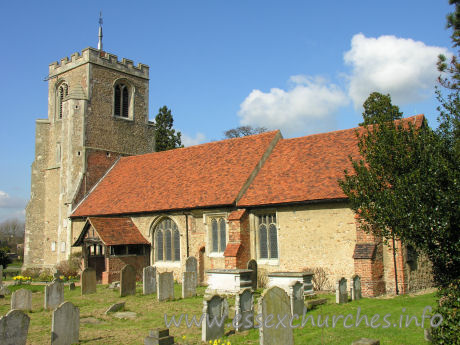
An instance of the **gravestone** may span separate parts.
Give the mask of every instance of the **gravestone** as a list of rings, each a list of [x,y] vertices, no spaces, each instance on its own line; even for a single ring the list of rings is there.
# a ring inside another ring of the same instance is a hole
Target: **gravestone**
[[[29,311],[32,309],[32,293],[30,290],[24,289],[20,289],[14,292],[13,293],[11,299],[11,310],[15,309]]]
[[[203,314],[206,318],[202,323],[202,341],[208,342],[209,340],[213,340],[221,338],[224,334],[225,322],[227,318],[228,314],[228,306],[226,302],[226,298],[222,297],[218,295],[214,295],[205,297],[203,304]]]
[[[361,281],[360,276],[356,275],[352,277],[352,283],[351,296],[353,301],[356,300],[358,300],[362,298],[361,289]]]
[[[159,273],[157,279],[157,297],[158,301],[162,301],[175,299],[174,298],[174,281],[173,272],[166,272],[162,273]]]
[[[10,310],[6,315],[0,318],[0,344],[5,345],[24,345],[26,344],[29,325],[30,323],[30,317],[20,310]]]
[[[253,328],[254,324],[254,302],[253,293],[251,289],[247,288],[242,290],[236,295],[235,302],[235,314],[236,312],[235,318],[237,318],[238,322],[236,325],[236,331],[244,331]]]
[[[54,345],[67,345],[74,344],[79,342],[80,311],[78,307],[74,306],[72,303],[67,301],[63,303],[53,312],[52,319],[51,344]]]
[[[187,272],[183,272],[182,281],[182,298],[185,298],[192,297],[196,296],[196,289],[197,283],[196,285],[197,279],[197,273],[192,271],[189,272],[185,271]]]
[[[336,284],[336,303],[338,304],[347,303],[348,301],[347,281],[345,278],[341,278]]]
[[[289,289],[289,295],[291,303],[291,311],[292,315],[296,315],[301,317],[303,316],[304,308],[304,289],[303,284],[298,281],[290,284]]]
[[[119,302],[121,303],[116,303],[112,305],[106,310],[105,314],[108,315],[110,313],[114,313],[124,309],[125,307],[125,302]]]
[[[120,280],[120,297],[122,297],[130,295],[135,295],[136,291],[136,272],[133,266],[132,266],[128,264],[123,267],[121,271]]]
[[[69,290],[72,291],[76,289],[75,283],[73,282],[72,281],[69,285]]]
[[[96,293],[96,272],[94,268],[92,268],[88,267],[83,270],[81,274],[81,295]]]
[[[54,309],[58,307],[64,300],[64,284],[58,281],[53,281],[53,282],[45,286],[45,295],[44,308],[47,309]]]
[[[251,277],[252,285],[252,289],[255,290],[257,289],[258,281],[258,266],[256,260],[252,259],[248,261],[247,268],[250,270],[252,270]]]
[[[146,295],[152,294],[156,292],[156,268],[151,266],[148,266],[143,269],[143,294]]]
[[[156,328],[158,329],[150,330],[149,335],[144,340],[144,345],[173,345],[174,343],[174,337],[169,335],[169,329],[167,328]]]
[[[185,271],[188,272],[197,272],[197,260],[195,257],[191,256],[186,259],[185,268],[186,268]]]
[[[258,302],[258,313],[262,315],[262,324],[259,329],[260,341],[260,345],[277,345],[281,344],[286,345],[294,345],[293,330],[289,324],[291,313],[290,299],[284,289],[274,286],[264,291],[264,292]],[[271,323],[267,321],[270,314],[273,319]],[[282,324],[278,324],[281,319]]]

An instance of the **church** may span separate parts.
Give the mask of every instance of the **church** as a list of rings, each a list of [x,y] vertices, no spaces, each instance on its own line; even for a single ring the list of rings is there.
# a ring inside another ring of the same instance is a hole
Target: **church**
[[[384,244],[381,239],[365,233],[357,227],[355,216],[337,182],[343,175],[344,169],[352,167],[348,156],[359,157],[355,128],[284,140],[280,130],[155,153],[155,137],[154,128],[148,117],[149,67],[143,64],[134,65],[131,60],[122,59],[101,49],[88,48],[49,66],[48,118],[36,120],[35,156],[31,176],[31,197],[26,210],[26,224],[24,268],[52,268],[75,252],[82,251],[85,265],[95,268],[99,280],[104,284],[119,280],[121,268],[128,263],[135,267],[140,277],[144,266],[154,265],[159,272],[172,271],[179,281],[188,256],[197,258],[200,283],[206,284],[206,270],[220,268],[246,268],[248,260],[255,259],[259,268],[267,272],[298,272],[321,267],[326,273],[330,289],[340,277],[361,276],[363,295],[372,296],[395,291],[395,275],[401,292],[407,292],[423,286],[425,263],[397,242],[396,251]],[[423,122],[423,114],[404,119],[420,127]]]

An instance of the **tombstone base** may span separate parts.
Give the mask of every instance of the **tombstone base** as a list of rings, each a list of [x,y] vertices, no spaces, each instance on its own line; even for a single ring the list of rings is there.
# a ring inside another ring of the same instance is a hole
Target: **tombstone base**
[[[147,336],[144,340],[144,345],[173,345],[174,343],[174,337],[169,335],[169,329],[165,328],[163,329],[159,329],[151,330],[149,336]]]

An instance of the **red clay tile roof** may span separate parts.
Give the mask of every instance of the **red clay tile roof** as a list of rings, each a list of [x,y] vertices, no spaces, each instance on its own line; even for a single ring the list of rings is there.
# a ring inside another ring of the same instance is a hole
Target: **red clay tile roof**
[[[73,212],[72,217],[137,213],[216,206],[231,205],[235,203],[236,197],[274,139],[279,137],[279,131],[272,131],[267,133],[205,144],[167,151],[121,158],[105,177],[79,206]]]
[[[142,235],[131,219],[126,217],[120,218],[96,217],[90,217],[89,221],[99,235],[105,245],[147,244],[150,244]]]
[[[344,169],[352,169],[348,156],[352,155],[355,160],[359,155],[355,128],[291,139],[280,140],[258,174],[241,199],[237,202],[237,206],[241,207],[322,200],[347,198],[336,181],[344,176]],[[424,118],[422,114],[402,120],[406,122],[412,122],[416,127],[420,126]]]
[[[246,209],[239,209],[241,210],[236,210],[230,213],[228,217],[228,221],[236,220],[240,220],[244,215],[246,211]]]

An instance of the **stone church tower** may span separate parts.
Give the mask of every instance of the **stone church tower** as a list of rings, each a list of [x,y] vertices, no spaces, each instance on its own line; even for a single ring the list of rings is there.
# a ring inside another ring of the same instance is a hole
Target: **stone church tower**
[[[52,267],[59,262],[68,258],[70,254],[72,236],[69,216],[72,210],[116,161],[121,156],[142,154],[154,151],[155,139],[153,125],[148,119],[149,67],[142,64],[135,66],[131,60],[123,59],[119,62],[116,56],[91,48],[87,48],[82,51],[49,66],[48,118],[36,120],[35,158],[32,165],[31,184],[31,198],[26,209],[26,227],[24,253],[24,267]]]

